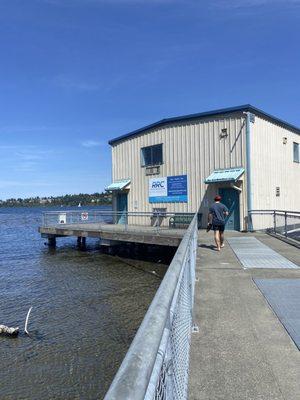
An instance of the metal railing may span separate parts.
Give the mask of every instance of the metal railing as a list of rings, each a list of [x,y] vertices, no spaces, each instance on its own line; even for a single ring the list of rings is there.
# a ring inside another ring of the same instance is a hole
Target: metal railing
[[[155,227],[157,230],[162,229],[168,229],[173,228],[178,229],[182,228],[186,230],[194,217],[194,213],[149,212],[124,212],[108,211],[86,210],[81,210],[79,211],[52,211],[44,212],[42,218],[42,226],[47,227],[80,224],[96,224],[100,225],[114,224],[119,225],[120,229],[128,230],[132,227],[141,225]],[[198,213],[198,224],[200,227],[201,219],[201,214]]]
[[[183,238],[179,247],[132,343],[104,399],[107,400],[183,400],[188,398],[189,359],[189,355],[193,317],[194,290],[197,241],[197,213],[193,219]]]
[[[279,236],[295,240],[300,242],[300,212],[296,211],[276,210],[251,210],[250,213],[252,222],[253,230],[264,230]]]

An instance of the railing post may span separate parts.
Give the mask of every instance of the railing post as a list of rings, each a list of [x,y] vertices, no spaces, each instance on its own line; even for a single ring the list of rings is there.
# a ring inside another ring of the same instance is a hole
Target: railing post
[[[284,214],[285,222],[285,236],[287,239],[287,214],[286,210]]]
[[[252,211],[249,211],[248,214],[248,224],[247,231],[249,232],[253,232],[253,228],[252,215]]]
[[[276,210],[274,210],[273,214],[273,218],[274,232],[276,235]]]
[[[157,213],[155,225],[156,229],[156,231],[159,231],[159,213]]]

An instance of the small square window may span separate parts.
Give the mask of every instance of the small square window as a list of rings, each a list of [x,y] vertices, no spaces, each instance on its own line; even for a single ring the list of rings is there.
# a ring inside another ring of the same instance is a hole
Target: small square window
[[[157,145],[145,147],[141,149],[141,164],[143,167],[146,166],[154,166],[161,165],[163,162],[163,147],[162,143]]]
[[[293,146],[293,160],[294,162],[298,162],[299,164],[300,160],[300,147],[299,143],[295,143],[294,141]]]

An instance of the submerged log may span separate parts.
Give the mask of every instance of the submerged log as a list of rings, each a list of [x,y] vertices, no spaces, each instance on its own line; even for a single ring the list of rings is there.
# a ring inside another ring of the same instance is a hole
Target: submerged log
[[[0,334],[15,336],[18,335],[19,331],[19,327],[13,328],[15,327],[8,327],[4,325],[0,325]]]

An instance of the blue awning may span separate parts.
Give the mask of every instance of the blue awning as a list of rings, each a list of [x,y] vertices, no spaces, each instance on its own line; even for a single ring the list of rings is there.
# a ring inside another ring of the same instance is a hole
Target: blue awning
[[[228,169],[216,170],[205,179],[205,183],[209,183],[228,182],[236,182],[239,178],[244,172],[244,168],[231,168],[233,169]]]
[[[131,180],[127,179],[123,179],[121,180],[117,180],[109,185],[105,190],[108,191],[118,191],[123,190],[130,184]]]

